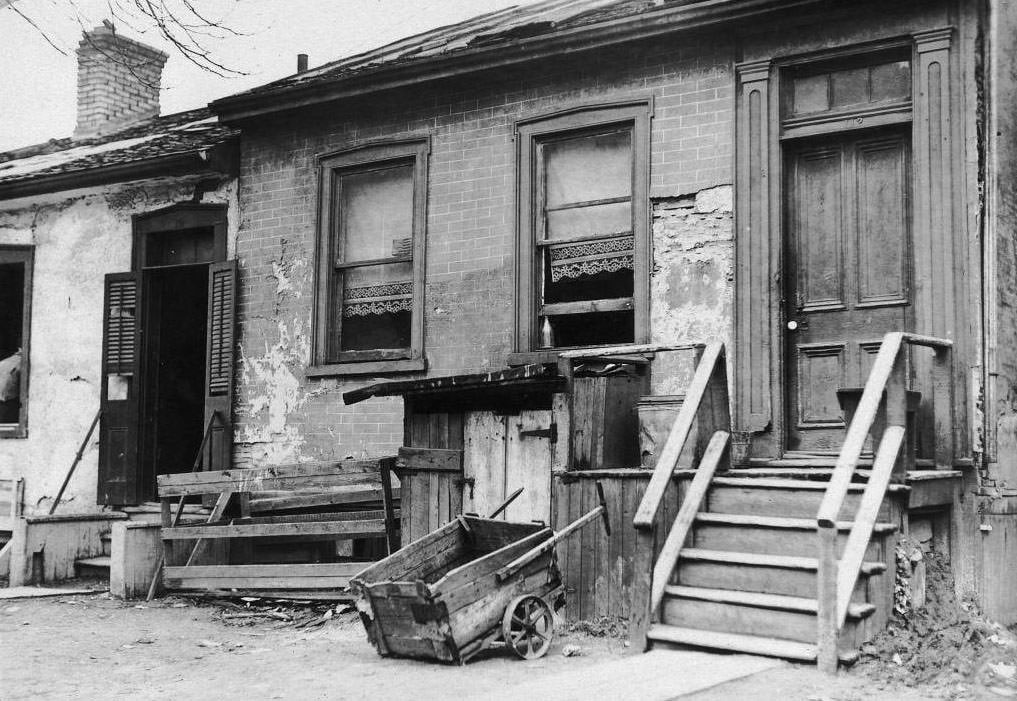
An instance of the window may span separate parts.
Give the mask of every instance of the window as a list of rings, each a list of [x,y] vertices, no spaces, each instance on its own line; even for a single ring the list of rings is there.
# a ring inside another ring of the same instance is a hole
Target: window
[[[367,146],[321,158],[321,226],[319,246],[315,366],[309,374],[350,374],[423,369],[423,313],[424,215],[427,142],[416,141]]]
[[[14,248],[0,247],[0,437],[24,437],[27,431],[28,347],[32,264],[32,250],[28,248]]]
[[[516,343],[520,352],[644,342],[648,334],[648,229],[647,170],[648,138],[648,107],[644,104],[584,110],[519,125],[520,157],[519,324]]]

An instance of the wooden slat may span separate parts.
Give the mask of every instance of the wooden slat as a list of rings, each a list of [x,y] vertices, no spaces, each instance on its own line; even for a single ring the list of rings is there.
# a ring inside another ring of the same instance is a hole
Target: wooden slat
[[[887,426],[875,457],[872,473],[864,493],[841,559],[837,581],[837,626],[843,625],[858,574],[866,553],[876,521],[901,448],[904,443],[906,429],[902,426]]]
[[[635,528],[650,528],[662,498],[690,433],[702,400],[707,391],[716,364],[723,356],[723,343],[712,343],[706,347],[672,428],[658,459],[656,467],[645,492],[634,522]]]
[[[229,491],[239,492],[280,491],[341,486],[380,484],[380,476],[377,472],[355,471],[343,468],[341,472],[334,467],[290,466],[286,470],[271,468],[209,472],[159,476],[159,497],[196,495]],[[371,465],[376,470],[378,465],[372,461]]]
[[[696,475],[689,487],[677,516],[658,557],[653,570],[650,611],[654,611],[659,605],[679,555],[702,503],[710,487],[710,483],[724,453],[729,437],[727,432],[717,431],[711,440],[701,462]]]
[[[308,494],[292,493],[286,496],[279,496],[259,498],[252,498],[250,504],[252,512],[274,511],[346,504],[353,504],[369,502],[382,502],[384,495],[382,486],[370,486],[361,488],[340,488],[341,490],[307,493]],[[392,488],[393,499],[399,499],[401,490],[397,487]]]
[[[402,470],[418,470],[442,472],[461,472],[463,463],[463,450],[457,450],[433,448],[401,447],[398,452],[398,457],[396,463],[396,468]]]
[[[207,538],[241,538],[279,536],[320,535],[331,535],[349,537],[368,537],[386,534],[384,518],[367,520],[333,521],[302,523],[278,523],[204,526],[184,526],[162,530],[162,540],[173,540]]]
[[[166,567],[163,576],[165,587],[172,589],[338,589],[348,586],[349,581],[367,563],[329,563],[325,564],[233,565]]]

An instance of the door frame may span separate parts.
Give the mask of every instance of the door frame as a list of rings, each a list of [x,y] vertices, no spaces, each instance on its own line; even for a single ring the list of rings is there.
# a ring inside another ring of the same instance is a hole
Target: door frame
[[[914,257],[914,308],[916,331],[954,340],[955,424],[955,456],[970,456],[964,362],[971,339],[957,321],[965,317],[968,264],[963,236],[954,236],[954,231],[964,231],[964,187],[955,182],[955,165],[960,168],[961,96],[955,28],[947,27],[864,45],[842,47],[801,56],[768,58],[736,64],[735,149],[735,280],[733,376],[734,427],[749,448],[745,458],[777,459],[786,453],[785,324],[783,252],[785,247],[784,184],[781,109],[781,79],[787,68],[904,47],[910,48],[913,91],[910,116],[912,137],[912,229]],[[866,127],[901,121],[900,117],[859,114]],[[931,410],[923,398],[923,410]]]

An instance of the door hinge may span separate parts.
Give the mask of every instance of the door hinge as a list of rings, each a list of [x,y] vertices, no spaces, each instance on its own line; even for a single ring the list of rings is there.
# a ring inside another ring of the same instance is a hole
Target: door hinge
[[[471,477],[465,477],[454,480],[461,489],[467,486],[469,487],[469,499],[472,501],[474,497],[475,478]]]
[[[558,438],[557,423],[551,423],[549,427],[545,429],[536,429],[520,431],[520,437],[547,437],[551,443],[556,443]]]

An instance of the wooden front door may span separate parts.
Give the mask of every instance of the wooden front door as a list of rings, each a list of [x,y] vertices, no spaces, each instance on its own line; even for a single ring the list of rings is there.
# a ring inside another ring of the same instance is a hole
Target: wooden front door
[[[486,517],[520,486],[524,491],[498,518],[513,521],[540,521],[550,524],[551,464],[551,410],[535,410],[522,410],[517,414],[507,415],[489,411],[469,412],[466,417],[466,442],[464,458],[464,474],[466,482],[463,499],[463,510]]]
[[[788,420],[787,449],[828,454],[840,450],[845,430],[836,392],[839,387],[863,387],[883,335],[890,331],[909,330],[913,323],[909,194],[910,137],[904,132],[869,133],[827,137],[794,145],[787,152],[785,203],[786,222],[785,279],[785,385]]]

